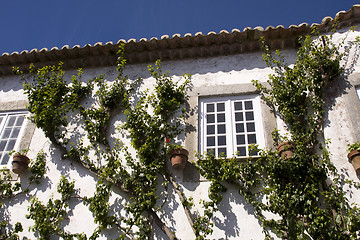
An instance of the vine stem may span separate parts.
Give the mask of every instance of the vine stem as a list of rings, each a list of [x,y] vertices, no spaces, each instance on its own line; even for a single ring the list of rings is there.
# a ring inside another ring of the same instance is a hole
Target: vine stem
[[[322,92],[322,96],[325,96],[325,87],[329,81],[329,76],[325,72],[322,65],[321,64],[320,69],[322,76],[323,85]],[[321,131],[319,134],[324,139],[325,139],[324,132],[325,117],[323,115],[320,121],[319,126],[322,126]],[[322,188],[328,191],[331,185],[332,184],[324,179],[323,179],[321,185],[322,183]],[[336,222],[336,218],[338,215],[338,214],[337,210],[333,208],[331,210],[333,217],[334,223]],[[346,224],[342,214],[340,214],[341,218],[343,222],[343,227],[346,228],[347,228]],[[324,46],[324,48],[326,44],[325,43],[324,36],[322,36],[322,38]],[[323,106],[325,109],[326,104],[324,99],[324,106]]]
[[[165,235],[171,240],[175,240],[177,239],[173,231],[171,231],[169,227],[160,219],[156,212],[152,209],[150,209],[146,210],[146,212],[149,216],[151,221],[155,222]],[[67,152],[68,152],[66,148],[58,142],[54,136],[51,136],[50,139],[53,145],[54,144],[60,151],[62,156],[68,155]],[[110,183],[120,188],[123,192],[128,194],[132,196],[134,196],[134,194],[128,189],[127,189],[121,184],[115,182],[111,179],[110,178],[106,178],[105,180]],[[97,176],[99,176],[99,172],[95,170],[90,168],[90,166],[86,165],[84,162],[80,161],[80,164],[90,172],[96,175]],[[73,159],[69,159],[77,162],[79,162]]]
[[[166,225],[152,209],[149,209],[146,211],[149,216],[150,220],[150,221],[155,222],[158,226],[166,235],[170,240],[175,240],[177,239],[173,231],[170,230]]]
[[[186,200],[183,195],[183,194],[179,189],[177,184],[173,178],[170,172],[166,169],[165,171],[165,175],[168,181],[171,183],[179,197],[181,202],[184,203]],[[188,221],[191,226],[193,232],[196,234],[196,232],[194,228],[194,224],[191,212],[188,206],[183,204],[182,205],[184,210],[187,217]]]
[[[137,239],[131,234],[130,234],[128,230],[127,230],[118,223],[115,223],[115,225],[123,231],[125,235],[126,235],[132,239],[135,240]]]

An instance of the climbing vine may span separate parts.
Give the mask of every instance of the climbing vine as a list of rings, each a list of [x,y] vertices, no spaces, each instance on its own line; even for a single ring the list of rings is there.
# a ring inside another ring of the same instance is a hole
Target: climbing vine
[[[292,157],[284,157],[277,151],[270,149],[261,150],[258,158],[240,162],[235,159],[225,159],[215,160],[213,156],[206,155],[201,157],[198,166],[202,175],[211,180],[214,186],[230,183],[238,188],[240,193],[254,208],[256,216],[262,223],[266,238],[271,238],[271,231],[283,239],[359,239],[360,217],[360,212],[357,205],[351,205],[346,197],[346,193],[343,188],[341,178],[331,161],[326,142],[322,142],[325,109],[324,92],[329,85],[344,72],[341,62],[351,49],[340,52],[341,46],[332,42],[332,35],[316,35],[303,37],[300,41],[301,46],[298,51],[296,60],[293,65],[287,64],[279,51],[272,53],[263,39],[264,52],[263,58],[266,63],[275,73],[269,75],[268,87],[258,81],[253,82],[263,99],[284,122],[289,133],[283,136],[276,129],[273,133],[274,148],[281,142],[288,141],[288,146],[293,152]],[[209,188],[210,196],[224,190],[223,187]],[[355,182],[347,181],[351,187],[360,187]],[[272,213],[277,217],[267,217],[266,213]],[[213,198],[213,203],[218,203],[217,198]],[[353,44],[358,43],[358,38]]]
[[[175,235],[159,217],[158,211],[161,207],[158,194],[167,190],[169,183],[176,186],[170,173],[166,168],[170,146],[166,143],[166,139],[174,139],[183,131],[186,97],[185,93],[190,85],[190,75],[185,75],[179,81],[174,81],[168,73],[161,70],[160,62],[156,62],[154,66],[149,66],[149,72],[155,80],[153,91],[140,89],[142,79],[131,80],[123,74],[125,64],[123,48],[120,48],[117,64],[117,78],[111,82],[107,81],[105,75],[100,75],[82,84],[82,70],[68,82],[64,75],[62,65],[45,67],[38,69],[31,66],[29,75],[21,74],[25,82],[24,88],[29,100],[28,110],[32,113],[31,119],[37,127],[42,129],[55,147],[61,151],[61,156],[72,161],[78,162],[98,177],[94,196],[82,196],[81,191],[75,191],[75,184],[62,177],[57,191],[62,195],[61,199],[49,199],[46,205],[36,198],[32,198],[27,217],[34,220],[35,224],[30,228],[43,239],[47,239],[52,235],[57,235],[66,239],[97,239],[105,229],[118,229],[120,238],[147,239],[151,237],[154,223],[171,239],[176,239]],[[59,227],[68,213],[69,201],[81,201],[93,213],[94,221],[98,226],[90,237],[81,233],[71,234]],[[125,214],[111,213],[109,199],[114,187],[121,190],[124,198],[129,200],[124,204]],[[120,138],[110,136],[109,127],[115,115],[125,116],[126,120],[118,125],[112,134],[122,134],[131,139],[131,146],[126,145]],[[83,132],[70,131],[68,126],[75,123],[82,127]],[[74,138],[75,133],[81,136]],[[53,224],[46,224],[49,220]]]
[[[58,183],[59,198],[51,196],[46,203],[30,195],[29,185],[40,183],[46,173],[45,154],[41,152],[31,163],[28,187],[22,189],[20,183],[10,183],[10,174],[0,179],[0,200],[7,199],[24,193],[31,200],[26,217],[34,222],[31,229],[39,239],[48,239],[53,235],[66,239],[97,239],[108,229],[117,230],[119,239],[151,239],[156,225],[169,239],[176,239],[176,234],[160,217],[160,212],[168,197],[170,185],[178,196],[188,220],[197,239],[205,239],[212,234],[213,218],[229,185],[236,187],[240,195],[253,206],[255,214],[262,224],[266,238],[271,238],[273,233],[284,239],[358,239],[360,225],[360,211],[358,207],[350,204],[342,187],[342,179],[331,162],[326,142],[323,142],[324,106],[324,90],[345,71],[340,62],[349,54],[349,49],[341,52],[330,36],[303,37],[294,65],[289,66],[278,51],[274,55],[263,40],[265,62],[275,72],[269,76],[268,87],[255,80],[254,84],[264,100],[285,123],[289,133],[283,137],[278,130],[273,131],[274,146],[287,140],[294,154],[289,158],[283,158],[279,152],[272,149],[258,150],[260,156],[242,161],[235,158],[217,158],[211,154],[199,155],[196,165],[201,175],[210,181],[208,200],[202,200],[203,212],[193,212],[194,201],[183,193],[167,167],[170,150],[180,147],[172,144],[184,130],[187,97],[186,93],[190,87],[190,76],[186,74],[176,82],[169,73],[163,72],[159,61],[147,69],[154,80],[154,89],[142,89],[142,79],[129,79],[124,73],[126,63],[123,47],[120,48],[117,64],[117,77],[110,81],[103,74],[84,82],[82,69],[68,80],[60,62],[59,66],[48,66],[37,69],[31,65],[29,74],[19,73],[25,82],[24,89],[29,101],[28,110],[32,113],[31,119],[61,153],[61,159],[53,159],[54,163],[64,158],[83,167],[96,176],[97,181],[93,195],[85,196],[69,176],[63,176]],[[68,219],[71,203],[86,205],[91,212],[97,226],[91,235],[67,232],[63,227]],[[4,220],[0,225],[1,238],[18,239],[17,234],[23,230],[20,222],[10,228]],[[123,211],[113,212],[111,203],[115,188],[124,201]],[[358,187],[354,182],[346,181],[351,187]],[[272,213],[274,217],[268,217],[267,213]]]
[[[33,197],[30,202],[31,204],[28,209],[30,213],[25,217],[34,220],[34,225],[30,229],[38,234],[38,239],[49,239],[53,235],[57,235],[65,239],[73,239],[73,237],[77,237],[79,240],[84,238],[82,234],[70,234],[66,232],[62,229],[60,225],[64,220],[67,215],[67,211],[69,206],[68,200],[69,201],[74,191],[74,182],[70,182],[64,177],[62,177],[58,185],[57,190],[61,195],[61,199],[56,199],[50,198],[46,205],[41,202],[37,198]]]
[[[10,172],[7,170],[3,170],[1,173],[2,175],[0,179],[0,210],[3,206],[3,201],[9,199],[18,197],[22,195],[28,196],[30,189],[34,183],[39,184],[41,180],[44,176],[46,172],[46,161],[44,152],[40,151],[37,155],[35,159],[30,163],[30,169],[31,175],[29,178],[28,184],[24,187],[21,186],[21,183],[17,182],[11,181],[12,177]],[[22,225],[19,221],[12,226],[6,221],[7,217],[4,214],[0,223],[0,239],[10,239],[15,240],[19,239],[18,233],[23,231]]]

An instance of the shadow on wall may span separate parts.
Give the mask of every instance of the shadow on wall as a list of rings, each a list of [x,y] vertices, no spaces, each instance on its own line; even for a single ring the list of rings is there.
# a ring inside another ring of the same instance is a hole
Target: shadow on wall
[[[181,76],[185,73],[193,75],[199,74],[202,75],[209,73],[219,73],[217,72],[229,73],[233,71],[249,70],[254,69],[263,69],[267,68],[266,64],[262,59],[262,51],[253,53],[240,54],[229,56],[224,56],[209,58],[190,59],[170,61],[165,61],[161,63],[163,71],[169,71],[172,76]],[[105,74],[106,79],[113,79],[117,76],[116,65],[112,67],[91,68],[83,69],[82,79],[89,79],[101,74]],[[130,79],[147,78],[151,76],[147,68],[148,65],[154,65],[155,63],[143,64],[127,65],[125,68],[125,73]],[[0,77],[1,87],[1,91],[5,92],[22,90],[23,89],[21,77],[17,75],[11,75],[7,76]],[[284,57],[290,61],[289,63],[295,62],[294,51],[292,50],[284,50],[282,52]],[[77,71],[74,69],[69,69],[65,71],[64,79],[71,79],[71,75],[76,75]]]
[[[225,73],[229,73],[233,71],[237,71],[257,69],[264,69],[268,68],[262,57],[263,52],[262,51],[258,52],[244,54],[240,54],[228,56],[223,56],[210,58],[188,59],[183,60],[167,61],[161,62],[162,68],[164,72],[168,70],[170,74],[174,76],[181,76],[185,73],[191,74],[192,76],[197,74],[202,75],[210,73],[217,73],[221,72]],[[131,79],[135,79],[139,77],[146,79],[150,77],[150,73],[147,71],[140,71],[147,68],[147,64],[138,64],[136,65],[127,65],[125,71],[127,76]],[[295,50],[282,50],[282,55],[287,59],[289,64],[295,62]],[[152,65],[154,63],[149,63]]]
[[[174,189],[170,184],[167,186],[167,190],[163,191],[160,191],[164,194],[163,195],[159,196],[158,205],[163,205],[162,209],[160,210],[161,212],[159,215],[159,217],[169,224],[170,229],[175,232],[179,227],[180,226],[175,226],[178,224],[176,223],[184,224],[188,220],[180,221],[179,220],[174,218],[174,213],[180,210],[182,210],[182,207],[176,199],[176,194]]]
[[[221,218],[215,216],[214,221],[215,227],[224,232],[222,235],[226,236],[226,239],[231,238],[237,238],[241,237],[241,226],[240,228],[241,223],[244,223],[243,219],[239,219],[234,213],[240,211],[234,211],[231,203],[235,204],[237,208],[244,208],[248,214],[255,215],[251,205],[247,203],[245,199],[241,196],[239,194],[235,195],[238,191],[234,190],[228,190],[223,196],[224,197],[222,201],[218,207],[221,214]]]
[[[28,183],[31,175],[29,169],[20,175],[20,179],[21,189],[24,190],[27,188],[29,189],[28,193],[21,193],[14,196],[8,199],[2,199],[1,202],[2,205],[0,209],[0,221],[4,221],[8,223],[15,222],[20,222],[22,225],[24,230],[23,233],[25,233],[29,230],[25,224],[28,223],[24,221],[26,215],[29,213],[27,207],[30,202],[32,197],[37,195],[39,191],[40,192],[44,193],[51,188],[52,182],[48,177],[44,177],[39,184],[32,183],[29,187]],[[13,231],[15,225],[9,224],[5,230],[6,231]],[[11,209],[16,208],[16,211],[12,212]],[[0,234],[2,233],[0,228]],[[29,239],[24,237],[23,239]]]
[[[16,92],[20,90],[23,90],[23,81],[22,81],[20,76],[15,75],[12,75],[8,76],[4,76],[0,78],[0,83],[1,81],[0,88],[0,92],[8,92],[12,91]],[[19,93],[20,96],[22,96],[22,93]],[[18,99],[12,99],[15,100],[20,100]],[[3,98],[2,100],[4,100]]]
[[[343,162],[348,163],[347,153],[347,144],[353,141],[360,141],[360,125],[358,124],[360,121],[360,105],[359,98],[355,91],[355,86],[360,84],[360,73],[355,72],[355,66],[360,56],[360,49],[355,46],[355,51],[351,58],[345,59],[345,71],[341,76],[327,84],[324,91],[325,111],[325,121],[323,127],[324,129],[328,128],[331,133],[330,141],[334,140],[334,143],[330,143],[332,146],[330,150],[334,157],[334,159],[338,159],[339,163]],[[348,170],[342,168],[339,173],[342,178],[349,177]],[[350,162],[348,165],[350,170],[353,171]],[[330,138],[326,134],[324,138]],[[356,177],[360,180],[360,175]],[[346,185],[343,180],[342,185]]]

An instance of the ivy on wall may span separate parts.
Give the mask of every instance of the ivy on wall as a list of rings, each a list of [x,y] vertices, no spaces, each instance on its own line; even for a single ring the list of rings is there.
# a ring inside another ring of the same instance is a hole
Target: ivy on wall
[[[332,40],[332,35],[324,36],[306,36],[300,40],[301,46],[298,51],[295,63],[290,67],[278,51],[273,54],[263,40],[264,51],[263,60],[275,72],[269,75],[268,87],[257,81],[253,82],[263,99],[285,123],[289,132],[287,136],[281,136],[277,130],[273,131],[274,147],[279,143],[288,141],[287,149],[293,152],[291,157],[283,157],[279,152],[272,149],[262,149],[258,159],[250,159],[243,163],[239,163],[236,159],[216,159],[212,156],[205,155],[198,163],[201,174],[212,181],[212,186],[209,190],[213,203],[217,204],[221,198],[216,195],[224,190],[224,183],[231,184],[238,188],[240,194],[253,206],[257,218],[261,221],[266,238],[271,238],[271,231],[283,239],[356,239],[360,238],[360,212],[358,206],[350,204],[343,187],[343,180],[330,160],[330,154],[327,148],[327,143],[320,140],[324,139],[323,130],[325,109],[323,95],[327,87],[345,71],[340,62],[349,54],[351,47],[341,53],[342,42],[337,46]],[[359,187],[358,183],[346,180],[350,187]],[[360,39],[356,39],[351,45],[356,45]],[[267,217],[270,212],[277,217]]]
[[[184,129],[184,120],[186,97],[185,93],[190,84],[190,76],[185,74],[179,81],[174,81],[168,72],[162,72],[160,63],[156,62],[154,66],[149,66],[149,72],[155,80],[154,91],[140,89],[142,79],[130,80],[123,73],[125,64],[123,48],[120,48],[117,64],[117,78],[109,83],[102,74],[84,83],[81,81],[82,71],[72,77],[70,82],[65,79],[62,64],[58,66],[49,66],[38,69],[30,66],[30,74],[25,76],[21,73],[25,82],[24,88],[29,100],[28,110],[32,113],[31,119],[37,127],[42,129],[53,145],[60,150],[63,157],[80,164],[98,177],[94,196],[82,196],[80,191],[76,191],[74,183],[62,177],[58,187],[61,199],[50,198],[46,205],[34,197],[31,201],[28,217],[36,223],[30,228],[42,239],[47,239],[54,234],[66,239],[97,239],[106,228],[119,232],[119,238],[146,239],[150,238],[155,224],[171,239],[176,239],[175,235],[159,216],[162,201],[166,200],[158,198],[162,191],[167,191],[169,182],[177,188],[166,166],[170,146],[166,143],[166,139],[175,139]],[[69,211],[69,201],[81,201],[93,213],[94,221],[98,226],[90,237],[82,233],[69,233],[60,227]],[[110,211],[111,204],[108,200],[114,192],[110,188],[118,188],[122,193],[121,197],[128,199],[121,214]],[[119,138],[111,137],[110,124],[114,116],[126,116],[126,121],[115,128],[115,133],[127,135],[131,140],[131,146],[126,146]],[[84,134],[69,130],[69,125],[75,123],[83,127]],[[134,155],[129,148],[135,150]],[[46,224],[49,220],[53,224]],[[78,133],[81,137],[75,137]]]
[[[22,188],[21,183],[11,181],[12,177],[9,171],[5,170],[1,172],[0,185],[0,209],[4,208],[3,201],[11,199],[16,198],[22,195],[27,195],[34,184],[39,184],[46,172],[46,157],[43,152],[39,152],[36,157],[31,163],[29,168],[31,175],[26,186]],[[13,239],[11,240],[19,239],[18,233],[23,231],[22,223],[18,222],[12,226],[5,220],[9,220],[7,216],[3,215],[0,224],[0,239]]]
[[[240,195],[253,206],[255,214],[262,224],[266,238],[271,238],[273,233],[284,239],[358,239],[360,226],[359,208],[350,204],[342,187],[342,179],[330,161],[330,155],[323,141],[324,104],[323,95],[327,86],[344,72],[340,62],[349,52],[339,52],[340,46],[333,44],[331,36],[308,37],[302,39],[295,64],[290,68],[279,53],[274,56],[264,41],[264,60],[275,72],[269,76],[269,88],[254,80],[254,84],[264,99],[285,122],[289,130],[288,136],[280,136],[279,131],[273,131],[274,142],[289,141],[294,154],[290,158],[284,159],[279,152],[271,149],[260,150],[260,157],[242,162],[235,158],[219,160],[209,153],[198,157],[196,164],[201,175],[211,182],[208,201],[202,201],[203,213],[197,214],[193,210],[194,202],[184,194],[166,166],[172,146],[166,142],[175,138],[184,130],[186,93],[190,86],[190,76],[185,74],[181,80],[176,81],[166,72],[162,72],[159,61],[149,68],[149,72],[155,81],[153,90],[141,90],[142,79],[131,80],[124,75],[125,61],[123,48],[120,49],[117,64],[117,78],[109,82],[103,74],[85,82],[81,80],[82,74],[81,70],[68,81],[61,66],[49,66],[38,69],[31,67],[28,76],[20,73],[25,81],[24,88],[29,100],[28,108],[32,115],[31,119],[61,153],[61,157],[75,162],[97,176],[96,188],[93,196],[83,196],[80,190],[76,189],[76,183],[65,177],[61,178],[57,188],[60,198],[50,198],[46,204],[36,198],[31,198],[27,217],[35,222],[31,229],[39,239],[48,239],[54,235],[67,239],[98,239],[107,228],[118,232],[118,239],[151,239],[157,226],[169,239],[176,239],[176,234],[159,216],[172,188],[179,197],[188,220],[197,239],[205,239],[212,233],[213,217],[229,185],[236,187]],[[92,213],[97,226],[91,235],[67,232],[63,227],[69,213],[71,201],[87,206]],[[6,178],[0,181],[0,199],[16,198],[17,194],[29,194],[29,188],[22,189],[18,182],[11,184]],[[40,183],[45,173],[45,154],[40,152],[31,167],[30,185]],[[8,228],[5,220],[0,226],[2,238],[18,239],[17,233],[23,231],[20,223]],[[124,211],[116,212],[111,210],[113,202],[109,200],[116,189],[121,192],[119,197],[125,200]],[[114,129],[110,125],[119,114],[126,120]],[[128,145],[116,135],[128,136],[132,144]],[[72,124],[80,125],[83,132],[70,130]],[[348,181],[349,186],[358,187],[354,182]],[[276,218],[266,217],[269,212],[274,214]]]

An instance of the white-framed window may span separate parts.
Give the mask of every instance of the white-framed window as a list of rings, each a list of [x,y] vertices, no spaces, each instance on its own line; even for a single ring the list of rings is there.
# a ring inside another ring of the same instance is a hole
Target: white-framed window
[[[358,97],[360,100],[360,86],[356,86],[355,89]]]
[[[199,122],[199,146],[201,154],[208,152],[212,152],[216,157],[223,156],[230,157],[234,156],[241,157],[255,156],[259,153],[255,151],[250,151],[250,144],[255,144],[262,148],[264,147],[264,135],[261,112],[260,99],[260,95],[245,95],[241,96],[215,97],[204,98],[200,98]]]
[[[0,112],[0,166],[1,168],[10,166],[11,160],[10,162],[9,152],[12,150],[18,150],[19,145],[21,137],[23,133],[26,120],[27,111],[15,111],[13,112]]]

